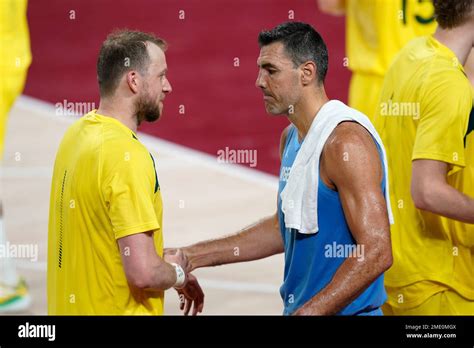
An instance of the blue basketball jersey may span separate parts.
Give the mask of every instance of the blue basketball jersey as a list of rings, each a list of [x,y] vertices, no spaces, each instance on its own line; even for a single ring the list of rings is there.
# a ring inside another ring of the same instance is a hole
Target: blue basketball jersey
[[[281,234],[284,242],[285,256],[284,283],[279,290],[284,303],[284,315],[290,315],[328,285],[338,269],[347,257],[363,257],[363,246],[357,246],[346,221],[338,192],[327,187],[322,180],[319,180],[318,193],[318,217],[319,231],[315,234],[303,234],[293,229],[286,228],[282,211],[280,194],[285,186],[292,166],[301,145],[298,140],[298,134],[295,126],[290,126],[282,158],[280,173],[278,201],[278,211]],[[386,295],[383,283],[383,275],[381,275],[357,298],[338,314],[343,315],[383,315],[379,307],[383,305],[386,300]],[[383,164],[383,158],[381,150],[376,142],[377,147]],[[381,187],[385,190],[385,177]]]

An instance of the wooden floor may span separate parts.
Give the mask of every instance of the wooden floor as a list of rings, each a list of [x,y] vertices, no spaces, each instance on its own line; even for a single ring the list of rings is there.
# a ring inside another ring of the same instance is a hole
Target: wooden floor
[[[191,243],[232,233],[275,211],[277,178],[239,166],[218,163],[213,157],[166,142],[140,133],[139,138],[155,156],[164,203],[164,233],[165,247],[183,246]],[[10,243],[38,245],[39,256],[36,262],[25,259],[16,259],[19,273],[27,280],[34,302],[27,314],[46,314],[46,276],[47,232],[50,184],[55,154],[63,133],[76,118],[72,116],[56,116],[54,106],[26,97],[21,97],[10,113],[2,173],[6,233]],[[195,274],[200,280],[206,295],[203,315],[230,314],[258,314],[281,315],[283,307],[278,291],[283,277],[283,256],[279,255],[260,261],[196,270]],[[165,314],[178,314],[178,297],[172,289],[166,293]]]

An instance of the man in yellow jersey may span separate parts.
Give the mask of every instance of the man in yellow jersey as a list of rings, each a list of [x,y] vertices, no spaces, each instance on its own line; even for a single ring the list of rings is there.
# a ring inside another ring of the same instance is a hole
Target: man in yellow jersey
[[[394,261],[392,268],[386,274],[385,283],[389,298],[384,310],[384,314],[405,315],[474,315],[474,123],[472,87],[464,72],[463,66],[474,43],[474,0],[434,0],[435,14],[439,26],[434,35],[415,39],[402,49],[387,73],[375,119],[375,123],[386,147],[389,164],[391,203],[394,210],[395,223],[392,227],[392,238]]]
[[[27,21],[27,0],[0,0],[0,7],[0,162],[3,156],[5,136],[7,124],[7,116],[16,98],[22,93],[31,59],[29,33]],[[0,258],[0,313],[25,310],[29,305],[31,300],[24,282],[17,274],[14,263],[10,258]],[[7,244],[3,220],[3,208],[0,200],[0,245],[5,246]],[[3,197],[0,189],[0,199]]]
[[[163,313],[164,291],[174,286],[183,297],[182,307],[187,315],[194,301],[193,315],[203,310],[203,294],[195,278],[185,274],[187,259],[180,250],[163,258],[162,199],[153,157],[137,137],[137,128],[143,121],[154,122],[161,116],[165,96],[173,90],[166,76],[167,70],[165,55],[166,43],[155,35],[125,30],[112,33],[102,45],[97,64],[100,99],[99,109],[88,113],[68,129],[60,145],[56,158],[52,182],[49,224],[48,265],[48,314],[159,315]]]
[[[379,99],[384,76],[397,52],[412,39],[418,36],[428,35],[434,32],[436,28],[433,13],[433,6],[431,1],[407,0],[318,0],[319,8],[325,13],[337,15],[346,14],[346,44],[347,64],[352,73],[349,91],[349,105],[373,119]]]

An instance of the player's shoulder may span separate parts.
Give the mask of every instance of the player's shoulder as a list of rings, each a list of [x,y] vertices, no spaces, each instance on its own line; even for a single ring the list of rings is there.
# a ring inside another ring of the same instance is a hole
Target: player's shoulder
[[[430,69],[430,73],[429,77],[431,81],[432,80],[438,81],[461,87],[466,87],[471,85],[467,77],[461,64],[455,56],[443,55],[436,55],[433,59],[433,61],[428,68]]]
[[[448,85],[450,88],[455,87],[466,88],[470,89],[470,83],[463,69],[462,65],[452,51],[447,47],[443,45],[432,37],[426,37],[427,43],[432,54],[429,63],[424,66],[429,72],[428,79],[431,83],[438,84]]]
[[[411,39],[404,47],[399,50],[393,61],[393,62],[398,64],[391,64],[393,65],[410,64],[408,65],[420,64],[423,69],[432,69],[441,65],[443,70],[447,67],[451,67],[455,68],[456,65],[453,59],[453,55],[448,48],[443,45],[430,35],[426,36],[422,36]]]
[[[350,182],[361,176],[372,176],[378,180],[381,180],[381,158],[374,139],[366,128],[357,122],[341,122],[333,131],[327,140],[322,152],[322,160],[325,165],[327,176],[334,182]]]
[[[103,137],[101,151],[102,157],[106,163],[108,159],[112,163],[118,159],[122,158],[126,160],[135,162],[144,160],[148,161],[150,157],[149,151],[147,149],[139,140],[135,134],[131,131],[127,132],[126,130],[122,131],[118,131],[105,126],[103,130]]]
[[[142,151],[146,150],[143,145],[139,142],[138,138],[134,132],[123,124],[122,124],[117,120],[109,118],[105,120],[103,116],[99,121],[101,131],[101,135],[103,140],[103,144],[105,148],[110,151],[118,150],[122,150],[122,148],[129,148],[134,151]]]
[[[406,74],[416,74],[415,84],[422,85],[422,90],[428,92],[428,96],[438,95],[440,91],[470,90],[470,83],[464,72],[461,64],[453,53],[446,47],[439,42],[432,36],[425,36],[413,39],[402,49],[393,64],[394,68],[391,72],[391,76],[396,79],[401,75]],[[416,67],[415,71],[412,67]]]
[[[453,102],[456,100],[460,101],[465,100],[467,104],[472,98],[472,88],[469,80],[460,66],[456,66],[456,63],[444,61],[443,63],[432,64],[433,66],[427,77],[422,89],[424,97],[428,103],[433,102],[433,99],[439,100],[443,100],[447,103],[451,101]]]
[[[467,76],[460,66],[455,67],[451,66],[446,66],[446,69],[439,72],[439,76],[437,76],[437,80],[441,81],[444,81],[448,88],[455,88],[455,90],[459,89],[459,91],[464,91],[468,94],[472,94],[470,92],[472,88],[471,84]]]
[[[343,122],[338,124],[328,138],[324,147],[324,153],[326,158],[332,158],[338,161],[348,155],[356,155],[358,156],[372,153],[376,155],[377,149],[374,140],[368,130],[360,124],[356,122]]]

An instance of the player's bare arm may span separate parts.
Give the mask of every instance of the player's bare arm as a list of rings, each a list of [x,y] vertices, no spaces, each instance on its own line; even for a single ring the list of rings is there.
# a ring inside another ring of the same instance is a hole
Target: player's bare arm
[[[233,235],[219,239],[202,242],[182,249],[189,259],[188,268],[188,272],[198,268],[241,262],[251,261],[268,257],[283,252],[283,243],[280,235],[278,219],[276,215],[269,216]]]
[[[119,245],[126,277],[130,285],[137,288],[145,290],[166,290],[174,286],[177,281],[177,275],[174,267],[170,263],[175,263],[181,266],[184,271],[187,267],[187,259],[180,249],[173,252],[169,252],[162,258],[157,254],[154,245],[153,232],[147,232],[145,233],[140,233],[125,237],[118,240]],[[193,307],[192,316],[202,312],[204,304],[204,294],[196,278],[191,274],[187,274],[185,283],[177,290],[180,300],[180,309],[183,310],[187,316]]]
[[[364,246],[364,253],[362,258],[349,257],[342,264],[328,285],[294,313],[296,315],[332,315],[337,313],[354,300],[378,277],[392,265],[392,259],[390,233],[385,197],[381,187],[383,176],[383,167],[375,144],[370,135],[362,126],[351,122],[346,122],[339,125],[330,136],[322,153],[320,171],[321,179],[331,188],[338,191],[349,228],[356,243]]]
[[[457,190],[447,183],[448,164],[444,162],[432,160],[416,160],[412,162],[412,171],[411,192],[414,203],[417,208],[460,221],[473,224],[474,222],[474,198],[468,196]]]
[[[215,240],[201,242],[182,249],[188,258],[188,272],[198,268],[241,262],[256,260],[284,252],[283,241],[280,234],[280,229],[277,212],[233,235]],[[280,158],[283,152],[289,127],[286,127],[281,135],[280,142]]]
[[[161,290],[165,290],[174,286],[177,280],[177,275],[174,267],[170,264],[171,262],[179,264],[184,270],[187,266],[187,261],[185,256],[179,251],[174,255],[167,256],[167,263],[158,255],[154,246],[153,232],[135,234],[121,238],[118,241],[122,258],[122,261],[126,277],[130,285],[140,289]]]

